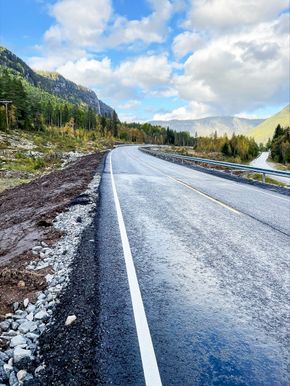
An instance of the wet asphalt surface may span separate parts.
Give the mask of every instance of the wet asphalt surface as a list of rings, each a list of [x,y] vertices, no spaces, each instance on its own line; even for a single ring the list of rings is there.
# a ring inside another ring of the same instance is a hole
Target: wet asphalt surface
[[[114,176],[151,334],[163,385],[289,385],[287,371],[289,338],[287,334],[287,306],[289,302],[289,281],[288,270],[290,222],[290,202],[288,197],[193,170],[158,159],[142,153],[135,147],[122,147],[113,151],[112,158]],[[98,369],[96,384],[105,385],[145,385],[144,379],[114,201],[108,159],[107,159],[100,189],[99,225],[97,237],[99,277],[98,300],[98,332],[96,365]],[[219,201],[213,201],[191,189],[187,185]],[[177,179],[188,185],[181,184],[167,176]]]

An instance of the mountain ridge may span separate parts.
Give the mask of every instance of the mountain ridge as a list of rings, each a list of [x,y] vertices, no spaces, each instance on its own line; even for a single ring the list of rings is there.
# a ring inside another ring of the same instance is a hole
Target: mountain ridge
[[[279,123],[284,128],[290,126],[290,103],[280,111],[265,120],[260,124],[249,131],[248,135],[254,137],[257,142],[266,143],[270,137],[271,140]]]
[[[153,120],[149,122],[149,123],[172,129],[179,131],[188,131],[193,135],[195,135],[196,131],[199,136],[205,136],[213,134],[216,131],[218,135],[223,135],[225,134],[230,135],[234,133],[237,134],[246,134],[251,128],[255,127],[260,124],[265,120],[261,119],[251,119],[232,116],[212,116],[204,118],[188,120],[171,120],[167,121],[159,120]]]
[[[16,75],[20,75],[22,77],[34,86],[42,89],[54,95],[74,104],[84,104],[94,109],[99,115],[106,116],[112,116],[114,111],[112,107],[109,106],[100,100],[94,91],[83,86],[77,84],[65,78],[60,74],[56,72],[49,72],[38,70],[34,70],[27,65],[22,59],[4,47],[0,47],[0,65],[8,68],[13,71]]]

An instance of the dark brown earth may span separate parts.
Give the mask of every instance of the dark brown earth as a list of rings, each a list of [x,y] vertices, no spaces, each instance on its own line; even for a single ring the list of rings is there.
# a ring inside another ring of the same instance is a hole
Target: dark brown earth
[[[44,276],[48,273],[47,271],[32,273],[25,269],[28,262],[37,258],[31,254],[31,248],[43,241],[50,245],[60,238],[61,234],[53,228],[52,222],[58,213],[62,212],[73,199],[85,191],[103,157],[104,153],[96,153],[81,158],[66,168],[43,176],[29,183],[7,190],[0,194],[0,318],[11,310],[12,304],[16,301],[20,302],[28,296],[31,300],[37,292],[45,286]]]

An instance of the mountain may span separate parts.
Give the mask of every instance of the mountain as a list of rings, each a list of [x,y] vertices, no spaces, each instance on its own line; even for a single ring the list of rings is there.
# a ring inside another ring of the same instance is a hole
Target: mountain
[[[23,61],[9,50],[3,47],[0,47],[0,65],[9,68],[14,74],[22,77],[26,80],[33,86],[37,87],[51,94],[75,104],[84,104],[94,109],[99,115],[106,116],[112,116],[114,110],[109,106],[102,102],[97,96],[94,91],[82,86],[80,86],[69,80],[68,80],[59,74],[54,72],[34,71]]]
[[[260,124],[252,129],[246,134],[249,136],[254,137],[257,143],[266,143],[270,137],[272,139],[275,130],[279,123],[283,127],[290,127],[290,104],[283,109],[279,112],[265,120]]]
[[[245,134],[252,128],[264,121],[260,119],[249,119],[230,116],[226,116],[224,117],[209,117],[200,119],[188,120],[180,120],[158,121],[151,121],[150,124],[158,125],[166,128],[168,127],[171,129],[178,131],[187,131],[194,135],[195,135],[196,131],[199,136],[206,136],[210,135],[216,131],[219,136],[224,134],[231,135],[232,133],[239,134]]]

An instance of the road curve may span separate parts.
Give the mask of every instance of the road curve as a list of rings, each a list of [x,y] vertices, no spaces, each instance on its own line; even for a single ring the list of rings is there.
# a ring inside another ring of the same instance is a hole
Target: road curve
[[[288,197],[193,170],[152,157],[139,151],[137,147],[120,147],[111,152],[107,159],[100,190],[99,226],[98,233],[98,255],[100,271],[99,300],[100,305],[99,336],[97,351],[98,385],[146,385],[155,386],[143,355],[148,355],[152,363],[152,351],[142,352],[147,343],[146,337],[140,335],[140,323],[146,322],[149,327],[153,350],[162,384],[170,386],[209,385],[288,385],[287,368],[289,339],[287,335],[287,308],[289,303],[288,276],[288,266],[290,225],[290,201]],[[131,285],[127,262],[124,258],[124,239],[127,235],[131,255],[145,312],[146,321],[137,313],[134,301],[136,287]],[[118,198],[126,234],[120,234],[120,219],[116,209],[116,193]],[[113,192],[112,181],[117,193]]]
[[[250,163],[250,166],[267,169],[273,170],[277,170],[277,168],[275,168],[275,164],[272,163],[267,161],[268,157],[269,159],[270,151],[265,151],[267,152],[262,152],[259,156]],[[275,180],[279,181],[285,184],[290,185],[290,178],[272,175],[270,177]]]

